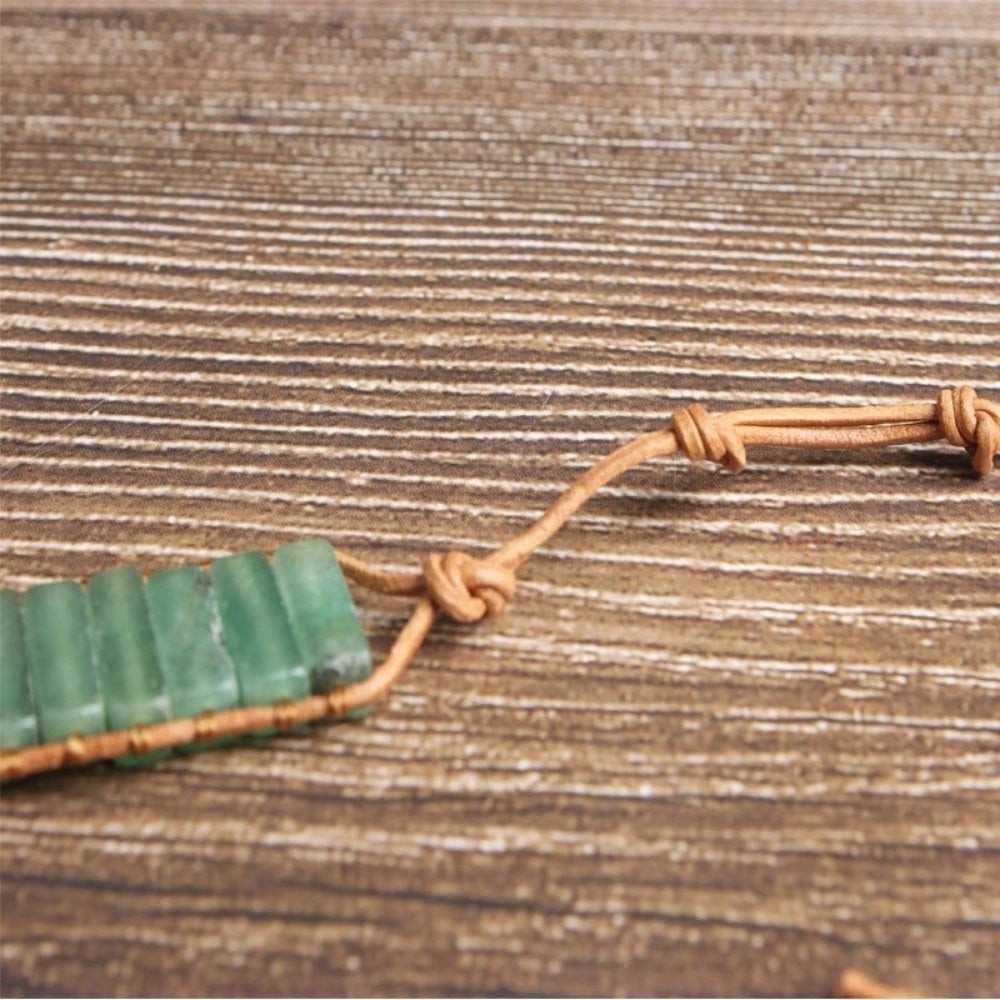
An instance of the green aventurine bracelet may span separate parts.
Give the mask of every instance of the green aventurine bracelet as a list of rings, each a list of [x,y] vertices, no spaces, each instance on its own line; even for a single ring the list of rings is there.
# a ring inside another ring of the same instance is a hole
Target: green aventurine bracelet
[[[0,594],[0,781],[8,781],[39,772],[110,759],[126,767],[162,759],[168,751],[204,748],[245,733],[268,733],[356,713],[384,696],[414,658],[439,611],[465,623],[500,612],[514,594],[515,572],[598,489],[641,462],[682,452],[693,460],[710,459],[738,473],[746,466],[746,445],[847,448],[942,440],[968,448],[978,474],[989,474],[1000,449],[1000,407],[966,387],[942,392],[935,403],[847,408],[769,408],[713,415],[697,404],[676,413],[668,428],[648,433],[623,446],[582,475],[531,527],[482,559],[456,552],[428,557],[419,573],[384,573],[316,538],[284,545],[269,559],[259,551],[219,558],[209,566],[161,570],[146,579],[133,567],[97,573],[86,585],[67,580]],[[373,671],[369,648],[344,577],[383,593],[414,596],[417,604],[386,659]]]

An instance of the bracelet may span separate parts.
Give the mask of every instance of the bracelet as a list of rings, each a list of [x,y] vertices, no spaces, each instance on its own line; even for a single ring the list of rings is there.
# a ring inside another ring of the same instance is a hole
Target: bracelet
[[[97,574],[85,588],[71,580],[0,593],[0,690],[2,698],[0,782],[110,759],[127,766],[159,760],[169,749],[199,749],[245,734],[286,730],[328,718],[352,717],[385,697],[416,656],[439,612],[466,624],[500,613],[515,594],[515,572],[599,489],[642,462],[681,453],[693,461],[709,460],[737,473],[744,469],[749,445],[843,449],[944,441],[967,449],[977,474],[988,475],[1000,450],[1000,407],[967,387],[942,390],[936,402],[843,408],[790,407],[751,409],[713,414],[697,403],[675,413],[668,427],[643,435],[617,449],[582,475],[526,530],[482,558],[458,551],[430,555],[416,573],[388,573],[316,539],[281,547],[270,560],[258,551],[225,557],[206,567],[183,567],[144,578],[130,566]],[[416,598],[415,606],[385,660],[374,669],[343,576],[379,593]]]

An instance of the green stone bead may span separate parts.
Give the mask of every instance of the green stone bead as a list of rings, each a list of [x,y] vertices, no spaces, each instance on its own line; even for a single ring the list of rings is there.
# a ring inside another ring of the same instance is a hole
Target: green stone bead
[[[236,669],[223,643],[222,626],[207,572],[197,566],[184,566],[161,571],[148,578],[146,586],[147,603],[174,718],[191,718],[205,711],[219,711],[239,707],[240,701]],[[181,749],[191,751],[217,746],[232,740],[187,745]]]
[[[30,686],[29,672],[20,613],[20,596],[16,591],[0,589],[0,749],[11,750],[37,744],[39,740],[37,721]]]
[[[288,544],[278,549],[273,559],[273,569],[295,637],[309,670],[312,693],[322,693],[363,680],[370,675],[372,667],[370,648],[358,616],[344,576],[331,545],[323,539],[309,539]]]
[[[98,574],[90,579],[88,588],[93,648],[104,694],[108,730],[117,730],[168,721],[172,715],[145,597],[142,577],[134,567],[121,567]],[[140,757],[123,757],[115,760],[121,766],[138,766],[166,756],[167,750]]]
[[[236,666],[239,682],[241,703],[245,706],[268,704],[285,699],[299,699],[309,695],[309,680],[303,656],[297,645],[269,562],[263,553],[253,551],[217,559],[211,566],[211,580],[222,624],[225,644]]]
[[[23,595],[22,604],[25,643],[30,667],[30,683],[35,700],[40,736],[43,742],[60,741],[75,733],[86,735],[97,734],[105,731],[105,715],[96,667],[92,653],[86,599],[82,587],[76,581],[61,581],[29,588]]]

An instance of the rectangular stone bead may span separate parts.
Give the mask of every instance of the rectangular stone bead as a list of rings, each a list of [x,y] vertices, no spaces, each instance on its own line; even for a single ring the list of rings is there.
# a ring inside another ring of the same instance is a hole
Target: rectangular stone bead
[[[82,587],[76,581],[61,581],[29,588],[22,596],[22,607],[25,643],[30,669],[30,681],[35,703],[41,740],[46,743],[60,741],[75,733],[86,735],[97,734],[105,731],[105,716],[97,670],[92,651],[86,598]]]
[[[11,750],[37,744],[39,740],[37,721],[31,691],[28,665],[20,613],[20,595],[15,591],[4,589],[0,591],[0,749]]]
[[[211,567],[211,580],[222,624],[225,644],[236,667],[239,682],[241,703],[245,706],[268,704],[287,699],[301,699],[309,694],[309,680],[303,656],[297,645],[269,562],[263,553],[253,551],[216,559]]]
[[[90,579],[88,587],[92,642],[104,697],[107,729],[118,730],[170,720],[170,706],[145,597],[143,579],[135,567],[122,567],[99,573]],[[166,756],[166,750],[149,756],[116,758],[116,763],[125,766],[137,766]]]
[[[236,669],[223,643],[223,629],[207,572],[196,566],[184,566],[158,572],[149,578],[146,585],[146,597],[156,643],[174,718],[192,718],[206,711],[218,711],[239,707],[240,699]],[[185,745],[182,750],[195,751],[232,740]]]
[[[356,611],[348,586],[331,545],[324,539],[308,539],[281,546],[273,556],[273,569],[296,640],[305,657],[312,693],[322,693],[363,680],[370,675],[372,667],[370,648]]]

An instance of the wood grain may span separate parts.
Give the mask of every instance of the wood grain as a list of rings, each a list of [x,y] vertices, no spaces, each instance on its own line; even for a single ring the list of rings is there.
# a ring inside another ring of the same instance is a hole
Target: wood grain
[[[693,399],[719,409],[767,403],[921,400],[954,383],[1000,394],[1000,12],[998,3],[474,3],[6,3],[3,8],[3,580],[19,586],[134,560],[149,568],[320,533],[387,566],[412,567],[428,551],[458,545],[476,552],[512,534],[594,459]],[[365,721],[173,761],[143,773],[59,774],[4,790],[2,810],[2,967],[4,995],[824,994],[848,963],[929,992],[990,995],[1000,991],[1000,492],[968,475],[965,455],[942,446],[848,455],[758,451],[740,479],[675,461],[644,468],[603,493],[524,571],[518,597],[502,619],[473,629],[443,624],[390,702]],[[406,608],[360,596],[375,647],[385,650]]]

